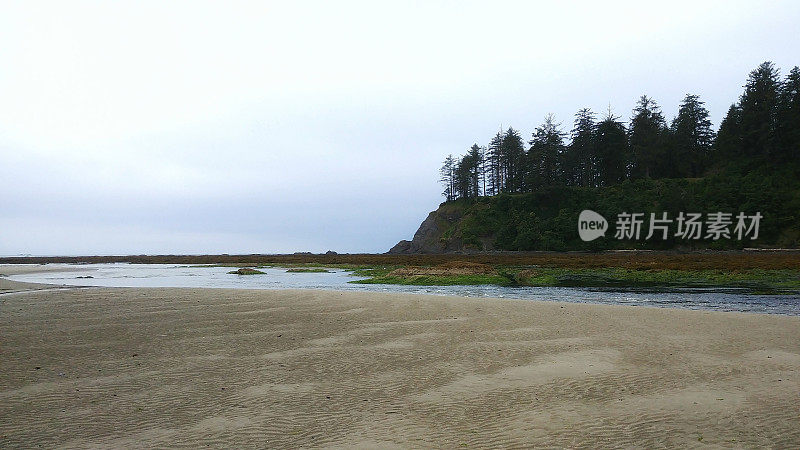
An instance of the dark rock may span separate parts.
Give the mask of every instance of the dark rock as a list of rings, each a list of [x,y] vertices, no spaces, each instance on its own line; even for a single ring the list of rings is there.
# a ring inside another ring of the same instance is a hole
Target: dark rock
[[[403,240],[390,249],[388,253],[393,254],[438,253],[458,251],[462,250],[462,244],[460,239],[453,237],[449,239],[443,239],[444,233],[448,230],[462,218],[462,210],[455,208],[442,207],[429,213],[414,235],[411,241]]]
[[[393,254],[405,254],[412,253],[411,250],[412,242],[407,240],[401,240],[387,252]]]
[[[228,272],[228,274],[245,275],[252,275],[265,274],[262,271],[251,268],[241,268],[234,271]]]

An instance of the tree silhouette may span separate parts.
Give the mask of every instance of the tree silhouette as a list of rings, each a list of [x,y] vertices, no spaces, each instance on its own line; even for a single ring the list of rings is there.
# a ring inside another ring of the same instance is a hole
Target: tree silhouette
[[[714,140],[715,134],[712,128],[708,110],[704,106],[704,102],[700,101],[697,95],[687,94],[681,104],[677,115],[671,124],[668,150],[668,156],[665,161],[669,170],[669,175],[673,177],[696,177],[701,176],[710,161],[711,151]]]
[[[624,125],[609,111],[605,119],[597,125],[595,133],[595,151],[597,159],[598,179],[598,185],[611,185],[622,181],[627,177],[629,160],[627,133]]]
[[[667,178],[702,177],[712,168],[722,168],[734,161],[741,170],[747,171],[765,164],[796,164],[800,153],[800,68],[793,67],[784,81],[780,81],[778,71],[771,62],[764,62],[750,73],[739,101],[731,105],[717,132],[713,130],[708,111],[698,95],[688,94],[683,98],[676,115],[669,126],[656,102],[643,94],[633,110],[628,129],[610,110],[602,121],[596,122],[594,113],[586,107],[576,113],[568,141],[552,115],[548,115],[540,126],[534,130],[527,152],[519,132],[512,127],[497,132],[486,148],[474,143],[460,159],[448,156],[440,170],[440,179],[444,186],[443,194],[448,201],[534,191],[555,185],[593,187],[613,185],[631,178]]]
[[[525,151],[523,141],[519,132],[509,127],[502,138],[500,166],[504,176],[503,192],[521,192],[523,187],[526,171]]]
[[[777,126],[778,142],[781,150],[778,159],[782,161],[793,161],[800,157],[800,69],[796,65],[790,71],[780,89],[777,122]]]
[[[663,171],[668,167],[665,163],[666,151],[665,146],[666,122],[659,107],[654,100],[642,94],[633,111],[633,115],[630,122],[629,135],[629,141],[632,158],[632,176],[636,178],[658,178],[664,175]]]
[[[749,156],[770,157],[774,153],[776,140],[778,92],[780,84],[778,71],[771,62],[764,62],[756,69],[751,72],[740,100],[740,127],[742,147],[742,151]]]
[[[502,192],[504,183],[503,172],[501,166],[501,159],[503,136],[499,131],[492,139],[488,147],[487,161],[486,168],[490,191],[490,195],[496,195]]]
[[[531,146],[528,153],[528,181],[526,185],[529,189],[542,186],[561,183],[565,181],[561,169],[561,161],[564,151],[564,140],[565,134],[560,129],[560,124],[556,123],[553,115],[549,114],[542,125],[536,129],[533,135],[533,139],[529,142]]]
[[[598,181],[597,172],[597,166],[595,146],[595,140],[596,126],[594,113],[589,108],[583,108],[576,113],[573,128],[571,132],[571,137],[572,141],[567,150],[568,156],[564,158],[565,160],[566,173],[572,173],[576,183],[581,186],[596,186]]]
[[[440,181],[444,186],[444,190],[442,194],[446,197],[447,201],[455,200],[457,198],[455,188],[455,161],[451,153],[444,161],[443,165],[440,169]]]

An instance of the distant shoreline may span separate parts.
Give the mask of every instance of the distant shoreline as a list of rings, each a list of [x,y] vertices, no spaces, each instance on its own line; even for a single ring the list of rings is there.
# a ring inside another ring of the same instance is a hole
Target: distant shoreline
[[[14,256],[0,257],[0,264],[41,264],[54,263],[77,264],[117,263],[152,264],[341,264],[364,265],[384,264],[391,265],[434,265],[454,261],[464,261],[496,265],[527,265],[570,268],[623,267],[637,269],[744,269],[749,268],[782,269],[787,268],[800,269],[800,249],[754,249],[729,251],[616,251],[594,252],[485,252],[463,253],[407,254],[339,254],[335,253],[321,254],[302,253],[288,254],[247,254],[191,255],[107,255],[65,256]]]

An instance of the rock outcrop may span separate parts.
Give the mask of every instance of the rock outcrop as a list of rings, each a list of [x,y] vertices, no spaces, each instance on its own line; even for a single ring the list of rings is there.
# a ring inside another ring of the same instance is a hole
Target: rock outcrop
[[[393,254],[438,253],[457,251],[461,250],[462,247],[460,239],[445,239],[443,234],[462,218],[463,212],[460,208],[445,208],[440,205],[440,208],[430,213],[420,226],[414,235],[411,241],[403,240],[390,249],[388,253]]]

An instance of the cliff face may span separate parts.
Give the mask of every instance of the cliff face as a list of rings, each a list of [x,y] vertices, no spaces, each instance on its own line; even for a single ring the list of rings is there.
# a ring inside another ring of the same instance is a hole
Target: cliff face
[[[463,218],[463,209],[450,205],[442,204],[438,209],[429,213],[414,235],[411,241],[402,240],[388,251],[389,254],[438,253],[458,251],[462,249],[462,241],[457,238],[445,239],[445,233]]]
[[[735,250],[745,248],[800,248],[800,177],[752,175],[745,177],[722,175],[700,179],[643,179],[606,187],[584,188],[565,186],[546,187],[530,193],[501,195],[470,200],[460,200],[443,203],[424,220],[411,241],[400,241],[388,253],[433,253],[487,251],[591,251],[624,249]],[[696,211],[706,214],[720,210],[735,215],[740,212],[750,215],[759,212],[762,218],[757,239],[747,237],[737,238],[733,232],[727,239],[686,239],[677,237],[675,224],[666,238],[616,239],[611,231],[601,238],[586,243],[580,238],[577,229],[579,215],[585,208],[595,211],[612,223],[619,213],[626,211],[645,213],[666,213],[674,219],[680,211]]]

